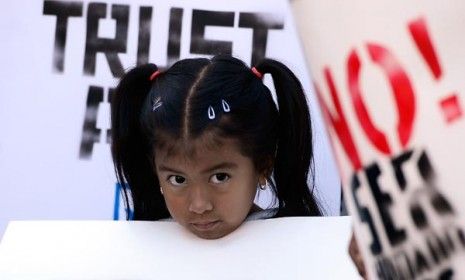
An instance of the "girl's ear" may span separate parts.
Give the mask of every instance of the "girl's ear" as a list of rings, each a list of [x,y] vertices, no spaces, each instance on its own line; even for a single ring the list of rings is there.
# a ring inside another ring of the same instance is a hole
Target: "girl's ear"
[[[266,177],[261,174],[260,175],[258,180],[258,184],[261,186],[265,185],[266,183],[267,177]]]
[[[274,158],[272,157],[268,157],[265,161],[263,165],[262,164],[263,168],[261,171],[259,175],[259,183],[263,185],[263,183],[264,185],[267,179],[270,178],[273,171],[274,165]]]

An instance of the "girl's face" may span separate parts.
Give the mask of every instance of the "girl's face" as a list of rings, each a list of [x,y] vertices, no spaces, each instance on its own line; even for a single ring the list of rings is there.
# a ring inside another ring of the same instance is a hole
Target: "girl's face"
[[[155,161],[156,170],[167,207],[173,219],[199,237],[207,239],[215,239],[220,238],[230,233],[240,226],[251,210],[256,192],[258,183],[264,183],[265,177],[260,175],[256,170],[251,159],[242,155],[236,142],[228,139],[221,139],[221,144],[208,147],[204,145],[202,139],[194,141],[192,152],[180,151],[185,149],[174,149],[178,152],[162,150],[156,150]]]

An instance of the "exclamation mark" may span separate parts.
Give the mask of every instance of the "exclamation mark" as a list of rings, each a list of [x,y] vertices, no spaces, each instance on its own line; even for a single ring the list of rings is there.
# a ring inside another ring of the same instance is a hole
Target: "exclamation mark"
[[[409,31],[413,38],[416,45],[425,61],[432,73],[436,81],[440,81],[442,77],[442,70],[438,58],[427,29],[425,18],[421,17],[408,24]],[[443,98],[438,102],[446,122],[450,123],[461,118],[463,114],[461,106],[456,92],[451,92],[447,97]]]

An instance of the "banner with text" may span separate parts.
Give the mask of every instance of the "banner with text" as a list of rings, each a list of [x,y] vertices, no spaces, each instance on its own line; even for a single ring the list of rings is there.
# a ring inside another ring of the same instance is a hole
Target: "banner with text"
[[[366,263],[370,279],[463,279],[465,275],[465,218],[465,173],[462,166],[465,155],[465,119],[464,115],[465,97],[465,39],[463,35],[465,7],[464,1],[448,1],[447,5],[436,1],[312,1],[294,0],[293,7],[320,103],[332,141],[344,187],[344,193],[349,209],[355,220],[355,233]]]

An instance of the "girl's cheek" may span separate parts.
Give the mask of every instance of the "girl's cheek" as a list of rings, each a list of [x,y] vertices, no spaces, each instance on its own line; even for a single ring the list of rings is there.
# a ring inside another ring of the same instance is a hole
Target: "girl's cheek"
[[[183,198],[179,197],[174,197],[170,195],[165,195],[164,198],[165,198],[165,202],[170,213],[172,218],[174,218],[176,221],[181,222],[184,220],[184,213],[186,213],[186,209],[188,209],[188,205],[186,205],[186,201]]]

